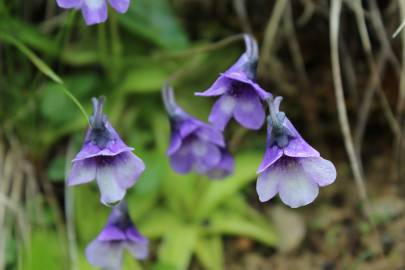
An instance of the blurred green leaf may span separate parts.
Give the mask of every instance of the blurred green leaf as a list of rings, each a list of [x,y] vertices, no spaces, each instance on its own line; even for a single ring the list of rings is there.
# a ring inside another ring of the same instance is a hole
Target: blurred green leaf
[[[119,16],[119,19],[122,25],[130,31],[140,35],[165,49],[182,49],[188,47],[188,42],[186,34],[184,30],[181,26],[168,0],[139,0],[131,6],[125,15]]]
[[[234,195],[242,188],[251,182],[256,181],[256,170],[262,157],[260,153],[242,153],[235,159],[235,171],[234,175],[219,181],[212,181],[206,189],[201,197],[200,202],[196,210],[196,218],[201,220],[208,216],[217,206],[229,197]]]
[[[0,32],[0,40],[1,40],[14,46],[30,59],[30,60],[43,74],[47,76],[52,80],[57,83],[62,84],[63,82],[61,78],[45,63],[37,56],[27,47],[21,42],[16,39],[12,36],[6,33]]]
[[[39,229],[32,232],[29,250],[29,254],[23,257],[25,262],[24,263],[25,267],[23,268],[27,270],[50,269],[60,269],[61,265],[67,265],[67,259],[68,257],[63,247],[64,243],[61,243],[60,239],[56,233],[51,230]]]
[[[198,240],[195,247],[196,256],[199,261],[204,268],[208,270],[219,270],[223,269],[224,265],[223,250],[223,244],[220,236],[209,236],[205,237],[201,236]]]
[[[56,156],[51,162],[48,168],[48,177],[50,181],[55,182],[63,182],[65,177],[65,158],[61,156]]]
[[[277,236],[273,230],[270,224],[266,225],[246,218],[235,212],[226,211],[220,210],[213,214],[210,219],[210,223],[207,229],[209,232],[222,235],[233,235],[244,236],[252,238],[260,242],[270,246],[274,246],[277,242]]]
[[[192,255],[195,244],[197,239],[198,231],[196,227],[189,225],[183,224],[171,228],[167,233],[163,239],[163,241],[159,248],[158,255],[159,253],[159,263],[165,264],[178,270],[188,269],[188,266],[191,260]]]
[[[162,209],[162,207],[157,207],[146,214],[140,219],[138,223],[140,231],[144,234],[150,238],[159,238],[166,234],[170,233],[171,229],[179,224],[179,217],[166,209]]]
[[[121,94],[130,92],[137,93],[142,93],[159,92],[164,82],[171,73],[160,66],[156,66],[152,67],[148,67],[136,68],[129,71],[118,88]]]

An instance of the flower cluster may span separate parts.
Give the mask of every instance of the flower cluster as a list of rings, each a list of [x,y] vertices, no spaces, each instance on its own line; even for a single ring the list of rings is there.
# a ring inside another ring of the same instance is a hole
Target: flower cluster
[[[62,8],[69,9],[81,9],[84,18],[87,25],[91,25],[101,23],[106,21],[108,16],[108,11],[107,0],[57,0],[57,4]],[[125,13],[128,9],[130,4],[130,0],[108,0],[110,4],[117,12],[121,13]]]
[[[193,170],[200,174],[205,174],[212,178],[222,178],[232,173],[234,166],[233,158],[227,150],[222,132],[207,124],[191,116],[182,110],[176,103],[174,97],[173,90],[167,83],[162,90],[162,95],[165,107],[170,119],[171,129],[171,135],[170,144],[167,151],[172,168],[179,173],[184,174]]]
[[[127,205],[122,201],[126,193],[126,190],[132,187],[136,182],[145,169],[144,162],[131,151],[135,150],[125,144],[111,125],[103,113],[104,97],[97,98],[93,98],[93,114],[89,120],[89,127],[85,137],[83,146],[72,162],[72,167],[68,179],[68,186],[77,185],[87,183],[95,179],[100,190],[102,203],[108,206],[115,204],[106,226],[95,240],[88,245],[86,252],[87,257],[90,263],[103,269],[121,269],[122,256],[124,248],[128,249],[133,256],[139,259],[144,259],[148,253],[148,240],[139,233],[129,217]]]

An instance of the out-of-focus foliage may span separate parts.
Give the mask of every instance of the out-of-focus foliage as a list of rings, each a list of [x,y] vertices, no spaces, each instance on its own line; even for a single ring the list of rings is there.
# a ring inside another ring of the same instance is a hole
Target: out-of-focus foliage
[[[11,229],[7,249],[6,269],[80,269],[92,269],[84,257],[84,248],[100,231],[110,211],[99,203],[99,193],[95,184],[69,188],[73,195],[74,214],[67,219],[73,220],[77,238],[77,249],[72,249],[72,241],[66,233],[67,224],[64,215],[64,176],[73,152],[78,151],[87,124],[79,109],[65,94],[69,90],[90,113],[90,97],[104,94],[107,98],[106,111],[113,125],[146,163],[147,171],[126,196],[132,217],[142,233],[152,239],[150,259],[140,263],[126,257],[124,269],[187,269],[193,257],[206,269],[224,269],[223,236],[243,236],[251,238],[265,246],[275,246],[276,236],[268,220],[248,204],[243,190],[254,189],[255,172],[261,158],[265,140],[243,143],[243,149],[236,149],[236,173],[223,181],[212,181],[194,174],[183,176],[174,173],[169,166],[165,152],[169,138],[168,120],[160,100],[160,89],[164,81],[171,76],[180,103],[188,112],[206,120],[212,101],[194,97],[194,91],[203,90],[211,84],[217,75],[236,59],[243,47],[234,45],[211,52],[192,53],[192,48],[208,44],[203,41],[190,41],[168,0],[134,0],[127,14],[122,15],[111,12],[109,20],[104,24],[92,27],[85,26],[79,13],[74,11],[61,11],[55,5],[54,0],[21,2],[0,0],[0,108],[1,136],[18,138],[30,160],[37,165],[41,193],[39,202],[32,202],[45,210],[40,217],[30,212],[30,229],[28,242],[22,242],[17,232]],[[235,128],[225,135],[230,140],[234,138]]]

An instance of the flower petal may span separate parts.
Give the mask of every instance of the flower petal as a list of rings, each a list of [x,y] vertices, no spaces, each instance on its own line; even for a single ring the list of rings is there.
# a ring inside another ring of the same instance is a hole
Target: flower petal
[[[80,8],[82,1],[83,0],[57,0],[57,3],[59,7],[64,8]]]
[[[225,143],[223,133],[220,131],[216,129],[215,129],[209,125],[204,124],[197,130],[195,134],[201,139],[207,141],[211,142],[222,147],[225,147]]]
[[[82,11],[83,16],[87,25],[91,25],[104,22],[107,20],[107,7],[106,0],[84,0]]]
[[[123,247],[122,243],[115,243],[104,241],[94,240],[87,246],[86,251],[86,256],[90,264],[103,269],[120,270],[121,268],[123,251]]]
[[[246,89],[241,91],[241,94],[237,98],[234,114],[235,119],[243,126],[249,129],[253,129],[257,130],[263,125],[265,118],[265,113],[262,104],[258,95],[250,89]]]
[[[109,1],[111,5],[117,12],[121,13],[125,13],[128,9],[130,4],[130,0],[109,0]]]
[[[118,183],[114,163],[113,162],[106,164],[98,165],[97,170],[97,174],[96,178],[101,194],[101,202],[107,206],[111,204],[122,200],[125,196],[126,190],[121,187]]]
[[[326,186],[331,184],[335,181],[336,177],[336,169],[332,162],[329,161],[320,157],[310,157],[306,158],[300,158],[299,161],[302,166],[304,170],[312,179],[314,181],[320,186]]]
[[[189,147],[187,144],[183,144],[178,151],[171,155],[170,156],[170,163],[172,168],[177,172],[183,174],[188,173],[192,168],[192,160],[193,162],[192,156],[189,151]]]
[[[74,161],[68,178],[68,185],[72,186],[87,183],[95,179],[96,177],[96,164],[95,160],[91,159],[84,159],[86,160]]]
[[[182,141],[180,136],[177,132],[173,130],[171,133],[170,143],[167,150],[167,155],[171,155],[179,149],[181,145]]]
[[[198,96],[217,96],[222,95],[228,91],[230,87],[231,82],[232,81],[225,77],[224,77],[221,75],[213,84],[210,88],[203,92],[196,92],[195,95]]]
[[[203,174],[217,166],[221,160],[221,153],[218,147],[211,143],[197,139],[192,142],[191,147],[191,152],[194,157],[194,162],[193,167],[198,173]]]
[[[278,164],[276,164],[268,168],[262,173],[259,176],[257,180],[256,186],[256,190],[258,195],[261,202],[265,202],[271,199],[278,193],[279,189],[279,183],[284,180],[283,177],[284,176],[282,170]]]
[[[221,96],[215,103],[212,108],[209,118],[209,122],[216,128],[222,131],[225,127],[231,118],[233,114],[233,112],[235,108],[236,102],[235,98],[231,96],[226,94],[226,95]]]
[[[140,260],[146,259],[148,255],[148,242],[145,243],[128,241],[127,240],[126,245],[127,248],[134,257]]]
[[[118,227],[112,224],[108,224],[108,225],[104,227],[100,234],[98,235],[97,239],[100,241],[122,241],[126,240],[126,236],[124,232]]]
[[[212,169],[207,172],[208,177],[212,179],[221,179],[232,174],[234,170],[234,160],[231,154],[225,150],[220,152],[222,152],[221,161]]]
[[[319,188],[317,184],[313,181],[310,178],[303,170],[299,163],[295,161],[284,164],[282,164],[280,168],[282,171],[282,180],[279,184],[279,195],[282,201],[287,205],[293,208],[295,208],[306,205],[314,201],[318,194]]]
[[[145,164],[141,159],[131,152],[126,152],[119,155],[114,158],[114,167],[116,176],[116,180],[122,189],[127,189],[133,186],[136,182],[145,169]]]
[[[283,155],[283,151],[275,145],[271,146],[272,147],[267,146],[266,151],[263,158],[262,162],[259,167],[257,171],[258,174],[261,173],[276,162]]]
[[[288,144],[284,149],[284,154],[291,157],[319,157],[320,155],[318,151],[317,151],[308,144],[301,136],[289,120],[288,118],[285,118],[285,125],[294,133],[296,137],[290,140]]]

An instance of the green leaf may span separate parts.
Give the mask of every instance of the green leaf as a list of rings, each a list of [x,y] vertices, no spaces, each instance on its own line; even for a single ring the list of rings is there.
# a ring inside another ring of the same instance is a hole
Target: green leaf
[[[252,238],[262,243],[270,246],[274,246],[277,242],[277,235],[275,234],[271,224],[263,224],[263,222],[255,222],[255,220],[245,217],[236,212],[225,211],[223,210],[219,210],[212,215],[209,221],[211,223],[207,227],[207,231],[215,234],[222,235],[222,234],[244,236]]]
[[[159,92],[164,82],[171,73],[164,69],[160,66],[154,65],[156,66],[135,68],[129,71],[126,76],[123,80],[122,84],[118,88],[121,94],[130,92],[137,93],[144,93]]]
[[[234,175],[220,181],[215,181],[211,182],[203,194],[200,200],[200,203],[197,208],[196,213],[196,218],[199,220],[206,218],[216,207],[228,198],[250,183],[256,180],[256,170],[260,163],[262,155],[258,153],[245,153],[238,156],[235,161],[235,171]]]
[[[219,270],[223,269],[224,265],[223,250],[223,244],[220,236],[201,236],[196,243],[195,250],[197,258],[203,267],[208,270]]]
[[[177,270],[188,269],[189,263],[190,263],[193,251],[196,241],[198,233],[197,228],[191,225],[182,224],[171,228],[167,233],[163,239],[163,242],[159,248],[158,255],[159,259],[159,263],[172,267]]]
[[[169,1],[167,0],[139,0],[133,5],[131,5],[127,13],[123,15],[119,16],[119,20],[122,25],[130,31],[140,35],[165,49],[182,49],[188,46],[188,42],[186,34],[184,30],[181,26],[175,14]]]
[[[12,36],[5,33],[0,32],[0,40],[1,40],[14,46],[19,49],[22,53],[26,55],[30,60],[43,74],[47,76],[56,83],[63,84],[63,82],[61,78],[45,63],[37,56],[27,47],[22,43],[16,39]]]
[[[174,227],[178,226],[179,222],[178,216],[174,213],[169,210],[159,207],[152,210],[141,218],[137,223],[138,226],[141,232],[150,238],[154,239],[155,238],[159,238],[165,235],[169,234]]]
[[[47,171],[48,173],[49,180],[53,182],[63,182],[65,177],[65,158],[62,156],[56,156],[51,162]]]

